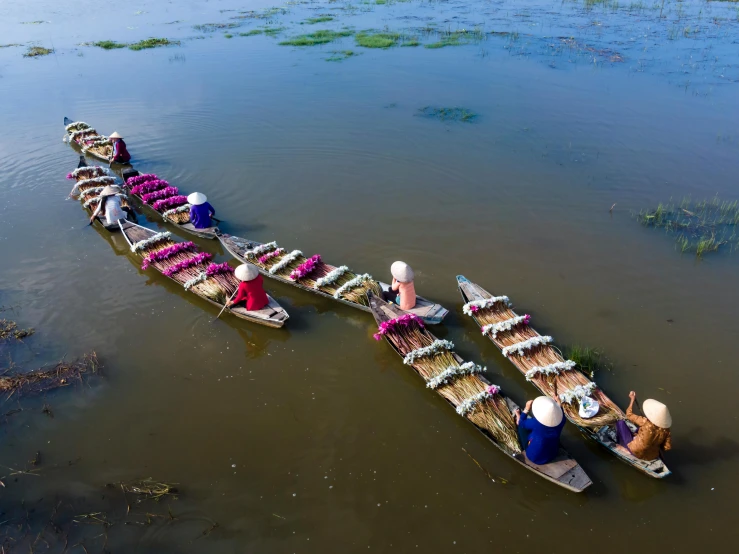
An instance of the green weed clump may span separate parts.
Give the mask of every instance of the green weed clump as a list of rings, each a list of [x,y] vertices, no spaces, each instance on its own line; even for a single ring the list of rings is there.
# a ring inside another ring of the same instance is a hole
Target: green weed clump
[[[332,56],[326,59],[326,61],[334,62],[338,62],[343,61],[349,58],[358,55],[354,51],[350,50],[345,50],[343,51],[338,51],[332,52]]]
[[[355,36],[355,40],[358,46],[369,48],[380,48],[385,49],[396,45],[400,40],[402,36],[398,33],[383,32],[375,33],[364,31],[359,33]]]
[[[463,29],[461,30],[440,32],[438,41],[430,43],[424,45],[425,48],[434,49],[443,48],[449,46],[459,46],[477,41],[481,41],[485,38],[485,34],[479,29],[470,30]]]
[[[297,36],[279,43],[280,45],[301,46],[314,46],[329,43],[344,37],[351,36],[354,31],[341,31],[321,30],[310,34]]]
[[[450,121],[471,122],[478,117],[478,114],[465,108],[455,107],[437,107],[427,106],[420,109],[419,114],[426,117],[433,118],[443,121]]]
[[[220,30],[230,29],[239,27],[242,24],[238,23],[207,23],[193,26],[195,30],[203,32],[214,32]]]
[[[254,29],[243,33],[239,33],[239,36],[246,37],[250,36],[254,36],[263,34],[264,31],[261,29]]]
[[[53,51],[55,50],[37,46],[34,46],[29,48],[27,52],[22,55],[29,58],[43,56],[53,53]]]
[[[305,21],[301,22],[301,24],[309,24],[309,25],[327,22],[333,21],[335,17],[327,15],[323,15],[325,16],[320,16],[306,19]]]
[[[181,43],[178,41],[171,41],[166,38],[153,38],[153,37],[134,43],[128,44],[128,48],[131,50],[137,51],[165,46],[178,45]]]
[[[564,349],[563,356],[567,359],[573,361],[577,364],[577,368],[583,373],[592,379],[596,371],[604,369],[611,370],[613,366],[606,361],[602,353],[594,348],[574,345]]]
[[[109,40],[105,40],[103,41],[99,41],[92,43],[92,45],[100,48],[108,50],[125,48],[128,46],[127,44]]]

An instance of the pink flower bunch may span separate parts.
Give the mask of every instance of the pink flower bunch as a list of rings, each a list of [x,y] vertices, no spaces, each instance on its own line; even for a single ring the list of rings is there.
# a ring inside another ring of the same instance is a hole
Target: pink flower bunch
[[[491,385],[486,388],[486,392],[487,392],[492,395],[499,394],[501,390],[499,386],[495,385]]]
[[[178,191],[177,187],[166,187],[166,188],[145,194],[141,196],[142,201],[147,204],[151,204],[152,202],[173,196],[177,195],[179,191]]]
[[[296,281],[303,278],[309,274],[314,271],[317,266],[321,261],[320,255],[315,255],[310,258],[300,265],[290,273],[290,279]]]
[[[162,211],[178,207],[187,203],[187,197],[179,195],[156,201],[152,206],[156,211]]]
[[[474,313],[478,312],[480,308],[476,305],[471,305],[470,308],[470,310]]]
[[[530,321],[531,317],[529,314],[525,314],[522,323],[526,325],[528,325]]]
[[[381,340],[383,336],[391,332],[393,332],[399,327],[407,327],[412,326],[415,322],[420,328],[424,328],[424,324],[422,319],[415,315],[410,313],[408,313],[388,321],[381,323],[378,329],[378,332],[372,336],[377,340]]]
[[[142,265],[142,270],[146,270],[151,263],[165,260],[181,252],[193,251],[197,248],[194,243],[190,241],[182,243],[178,243],[152,253],[145,258],[144,259]]]
[[[219,264],[210,264],[206,271],[206,275],[211,276],[227,273],[231,273],[235,270],[226,262]]]
[[[200,253],[196,255],[176,264],[173,266],[164,270],[163,274],[170,277],[176,273],[190,267],[195,266],[210,261],[213,256],[209,253]]]
[[[138,195],[146,194],[169,187],[169,183],[164,180],[155,179],[135,186],[131,188],[131,193]]]
[[[277,256],[285,253],[285,249],[283,248],[277,248],[277,249],[273,251],[266,254],[258,259],[259,263],[263,265],[268,261],[273,258]]]
[[[136,186],[144,183],[150,181],[159,179],[157,175],[153,174],[142,174],[129,178],[126,182],[126,184],[131,187],[135,187]]]
[[[71,174],[73,173],[69,173],[68,175],[67,173],[66,179],[70,180],[74,179],[73,175]]]

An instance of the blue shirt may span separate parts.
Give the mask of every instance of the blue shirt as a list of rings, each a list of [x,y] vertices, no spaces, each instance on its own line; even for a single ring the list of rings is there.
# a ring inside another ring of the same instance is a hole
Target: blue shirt
[[[519,431],[530,432],[528,436],[528,444],[524,444],[527,457],[534,463],[540,465],[548,463],[554,459],[557,455],[559,450],[559,439],[566,420],[564,417],[558,426],[554,427],[548,427],[539,422],[533,415],[529,416],[522,411],[519,422]]]
[[[211,205],[207,202],[200,205],[192,205],[190,209],[190,219],[195,228],[202,229],[212,227],[211,215],[215,215],[215,211]]]

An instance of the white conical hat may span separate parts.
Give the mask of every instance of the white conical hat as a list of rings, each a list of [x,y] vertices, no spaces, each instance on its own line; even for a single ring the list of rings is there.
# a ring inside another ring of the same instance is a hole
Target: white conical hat
[[[245,263],[237,267],[234,272],[235,276],[241,281],[250,281],[256,278],[259,274],[257,267],[249,263]]]
[[[188,195],[187,199],[189,204],[194,205],[202,205],[207,201],[207,197],[203,194],[199,192],[195,192]]]
[[[648,399],[643,402],[642,408],[644,413],[649,420],[651,422],[658,427],[666,429],[670,428],[672,424],[672,419],[669,411],[665,404],[652,399]]]
[[[100,197],[113,196],[121,193],[121,188],[117,185],[106,185],[102,190],[99,195]]]
[[[413,281],[414,277],[414,273],[412,269],[409,265],[404,262],[400,261],[395,261],[391,266],[391,274],[396,280],[401,282],[406,283]]]
[[[545,396],[540,396],[535,399],[532,406],[532,412],[537,421],[548,427],[557,427],[562,421],[564,416],[561,407],[553,400]]]
[[[112,139],[119,139],[123,138],[118,132],[114,132],[107,138]]]

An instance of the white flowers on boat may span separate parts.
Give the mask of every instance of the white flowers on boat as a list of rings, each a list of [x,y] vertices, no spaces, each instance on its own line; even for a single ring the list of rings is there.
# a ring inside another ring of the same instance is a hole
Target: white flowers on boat
[[[538,375],[557,375],[565,371],[570,371],[576,367],[576,362],[569,360],[562,362],[556,362],[543,367],[537,366],[526,372],[525,376],[527,381],[532,381],[532,379]]]
[[[102,186],[98,186],[100,187],[95,187],[82,191],[80,195],[82,199],[83,198],[95,194],[93,195],[98,195],[105,188]]]
[[[253,258],[267,252],[268,251],[277,248],[277,243],[273,241],[273,242],[266,243],[255,247],[255,248],[250,251],[247,251],[246,254],[248,258]]]
[[[407,354],[404,358],[403,363],[406,365],[412,365],[417,359],[434,355],[444,351],[448,351],[454,349],[454,345],[451,341],[436,339],[431,345],[414,350]]]
[[[161,214],[163,215],[162,216],[166,218],[167,217],[173,215],[177,213],[181,213],[189,210],[191,206],[189,203],[178,207],[167,210]]]
[[[501,388],[493,384],[484,391],[466,399],[456,408],[457,413],[462,416],[468,415],[478,405],[488,401],[493,398],[494,394],[499,392]],[[491,390],[495,390],[495,393],[491,392]]]
[[[98,133],[95,129],[88,126],[88,127],[74,131],[70,133],[70,140],[75,140],[80,136],[84,134],[91,133]]]
[[[552,342],[552,336],[537,336],[530,339],[503,348],[502,353],[506,358],[512,353],[516,353],[519,355],[523,355],[525,351],[540,345],[545,345]]]
[[[79,167],[70,173],[70,177],[75,178],[81,173],[92,173],[96,177],[107,175],[110,175],[110,170],[101,166],[82,166],[84,167]]]
[[[294,250],[285,256],[281,259],[273,266],[269,270],[270,274],[274,275],[278,272],[283,269],[296,259],[304,254],[298,250]]]
[[[487,368],[477,365],[472,362],[467,362],[459,366],[450,366],[441,373],[427,382],[427,388],[435,389],[443,385],[447,384],[454,379],[458,377],[485,372]]]
[[[560,400],[565,403],[570,404],[574,401],[580,401],[584,397],[590,395],[597,387],[595,382],[590,382],[585,385],[578,385],[573,389],[564,392],[559,395]]]
[[[70,124],[65,127],[65,130],[69,133],[78,130],[86,129],[90,128],[90,125],[85,122],[79,121]]]
[[[106,176],[101,176],[79,181],[76,184],[77,187],[85,186],[89,185],[102,186],[110,185],[114,184],[116,179],[114,177]]]
[[[501,322],[489,324],[482,327],[482,334],[485,335],[489,333],[492,338],[496,338],[498,333],[511,330],[512,328],[521,323],[528,323],[530,316],[526,315],[521,316],[517,316],[508,319]]]
[[[348,270],[348,266],[340,266],[329,273],[325,276],[318,279],[313,287],[316,289],[332,284]]]
[[[137,252],[140,250],[145,249],[154,244],[158,242],[163,240],[170,239],[172,233],[168,232],[160,232],[162,233],[157,233],[151,237],[135,243],[131,247],[131,252]]]
[[[192,287],[206,280],[208,276],[205,272],[201,272],[198,276],[189,280],[183,284],[184,288],[188,290]]]
[[[490,307],[497,303],[502,302],[507,307],[511,306],[510,299],[506,296],[494,296],[490,298],[472,301],[467,303],[463,306],[463,313],[466,315],[471,316],[479,310],[485,309]]]
[[[95,196],[91,198],[84,202],[83,206],[84,208],[88,208],[93,204],[97,204],[100,200],[99,196]]]
[[[337,289],[333,296],[334,298],[339,299],[343,293],[347,292],[352,289],[362,286],[365,282],[373,280],[370,274],[363,274],[357,276],[346,283]]]

